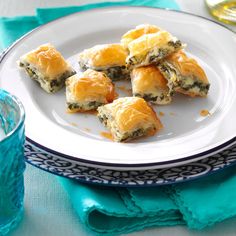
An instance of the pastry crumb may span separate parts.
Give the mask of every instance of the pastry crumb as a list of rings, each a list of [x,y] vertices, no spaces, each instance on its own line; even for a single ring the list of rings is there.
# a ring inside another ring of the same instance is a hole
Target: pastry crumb
[[[204,117],[209,116],[207,115],[211,115],[209,111],[205,109],[204,109],[200,111],[200,115]]]
[[[111,133],[109,132],[100,132],[100,135],[103,137],[113,141],[113,137]]]

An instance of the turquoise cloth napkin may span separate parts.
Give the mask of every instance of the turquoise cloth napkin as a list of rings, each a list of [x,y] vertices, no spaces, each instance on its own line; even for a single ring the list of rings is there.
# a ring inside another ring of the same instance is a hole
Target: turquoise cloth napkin
[[[191,229],[199,230],[229,218],[236,216],[236,167],[231,167],[226,170],[210,176],[193,181],[169,186],[142,188],[121,188],[101,187],[83,184],[60,177],[59,180],[62,184],[67,192],[76,211],[80,217],[81,221],[89,228],[101,235],[119,233],[125,233],[142,229],[146,227],[159,226],[169,226],[185,224]]]
[[[235,176],[236,166],[224,172],[194,181],[166,187],[146,188],[116,188],[87,185],[63,178],[58,178],[70,197],[72,203],[81,220],[88,228],[101,235],[126,233],[153,226],[167,226],[185,224],[192,229],[201,229],[236,215],[236,174]],[[6,48],[17,39],[26,33],[38,26],[52,20],[72,13],[95,8],[99,8],[107,6],[120,6],[124,5],[162,7],[174,9],[179,9],[176,3],[171,0],[147,0],[145,1],[134,0],[122,2],[109,2],[80,6],[60,8],[36,9],[36,16],[31,16],[8,18],[4,17],[0,18],[0,44],[2,48]]]

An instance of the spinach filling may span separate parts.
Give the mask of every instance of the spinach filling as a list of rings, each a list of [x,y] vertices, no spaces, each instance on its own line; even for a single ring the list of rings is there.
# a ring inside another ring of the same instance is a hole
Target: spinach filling
[[[147,54],[148,60],[151,63],[156,63],[160,61],[160,60],[168,55],[169,55],[170,51],[169,49],[158,49],[158,50],[157,54],[155,50],[154,50],[150,52]]]
[[[82,71],[87,71],[85,70],[89,69],[89,67],[81,61],[78,62],[80,67]]]
[[[147,53],[146,55],[142,56],[135,56],[129,57],[127,63],[129,66],[133,66],[141,64],[146,65],[151,64],[155,64],[159,62],[162,59],[168,56],[170,53],[171,52],[170,49],[163,48],[159,48],[161,49],[155,50],[155,49]],[[179,48],[181,45],[180,43],[180,46],[178,46],[174,47],[175,50]],[[175,43],[173,42],[168,42],[171,43]]]
[[[179,76],[177,72],[173,66],[171,64],[167,63],[160,63],[158,66],[158,67],[160,71],[163,75],[168,81],[168,86],[170,89],[173,96],[173,89],[177,87],[178,87],[178,79],[177,77]]]
[[[124,134],[120,140],[122,142],[130,140],[128,139],[133,139],[144,135],[145,134],[145,130],[140,128],[140,129],[135,130],[133,133],[128,133],[128,132]]]
[[[187,83],[187,81],[190,77],[182,76],[177,72],[171,64],[167,63],[163,63],[158,66],[160,70],[168,80],[170,80],[173,84],[175,89],[176,88],[180,88],[187,91],[198,89],[201,94],[207,94],[208,91],[210,87],[210,84],[205,84],[200,81],[194,76],[191,77],[192,80],[192,83]],[[177,80],[173,81],[173,77],[177,78],[175,79]]]
[[[103,123],[106,127],[108,118],[104,113],[103,115],[99,114],[98,117],[101,123]]]
[[[80,68],[84,71],[88,69],[93,69],[97,71],[105,73],[112,81],[116,81],[118,80],[125,79],[129,78],[129,72],[126,66],[125,65],[121,66],[115,66],[107,68],[103,68],[99,67],[96,68],[92,68],[80,61],[79,62]]]
[[[176,74],[176,71],[172,68],[170,67],[172,66],[165,64],[167,63],[163,63],[162,65],[162,63],[158,65],[158,67],[161,71],[169,74],[170,75],[171,75],[170,72],[175,72]]]
[[[29,63],[23,64],[25,63],[20,62],[19,65],[20,67],[24,67],[27,73],[32,79],[37,81],[41,84],[47,84],[48,88],[50,92],[55,92],[57,91],[65,85],[65,80],[69,77],[77,73],[73,70],[68,70],[66,71],[62,74],[56,77],[55,79],[51,80],[47,77],[46,76],[42,78],[37,74],[37,70],[31,67]]]
[[[161,100],[160,101],[164,100],[165,97],[164,94],[163,94],[159,96],[154,96],[151,94],[143,94],[138,93],[134,94],[134,96],[143,98],[144,100],[152,102],[156,102],[157,100]]]
[[[19,66],[24,68],[29,76],[31,78],[38,81],[39,79],[38,75],[37,74],[35,69],[31,68],[29,63],[23,64],[25,63],[20,62],[19,65]]]
[[[128,58],[127,64],[132,67],[133,66],[141,64],[145,65],[158,63],[160,60],[166,57],[172,52],[170,49],[166,48],[158,48],[160,49],[155,48],[147,53],[147,54],[140,56],[133,56]],[[175,41],[177,42],[171,41],[170,41],[167,43],[170,48],[171,46],[174,50],[175,51],[180,48],[181,48],[182,44],[180,40]]]
[[[119,141],[122,142],[137,138],[143,136],[147,135],[149,130],[154,129],[156,128],[153,127],[151,127],[147,129],[140,128],[136,130],[131,133],[126,132],[121,138]]]
[[[186,84],[186,78],[182,77],[183,79],[184,80],[180,80],[179,83],[179,87],[187,91],[189,90],[193,90],[197,88],[198,88],[201,93],[207,93],[209,89],[210,85],[211,84],[205,84],[197,80],[196,80],[191,84]]]
[[[61,75],[59,76],[55,79],[50,81],[50,86],[52,89],[55,88],[59,88],[64,86],[65,82],[66,79],[71,76],[77,73],[73,70],[71,71],[66,71]]]
[[[143,59],[142,57],[134,56],[130,57],[129,56],[127,64],[130,66],[135,66],[133,65],[141,64],[141,63]]]
[[[31,78],[35,80],[38,80],[39,78],[35,71],[32,69],[28,67],[25,67],[25,69],[30,77]]]
[[[105,70],[99,70],[97,71],[101,71],[105,73],[110,78],[114,81],[118,80],[125,79],[128,77],[128,71],[126,67],[127,66],[114,66],[116,67],[111,67]]]
[[[67,103],[67,105],[68,109],[73,111],[74,110],[88,110],[97,109],[99,106],[104,105],[103,103],[95,101],[90,101],[92,102],[89,102],[85,104],[71,103]]]
[[[179,49],[182,45],[181,41],[179,40],[175,41],[174,43],[174,41],[170,41],[168,42],[168,46],[170,46],[174,48],[175,49]]]
[[[26,66],[25,65],[24,63],[20,62],[19,61],[19,66],[22,67]]]

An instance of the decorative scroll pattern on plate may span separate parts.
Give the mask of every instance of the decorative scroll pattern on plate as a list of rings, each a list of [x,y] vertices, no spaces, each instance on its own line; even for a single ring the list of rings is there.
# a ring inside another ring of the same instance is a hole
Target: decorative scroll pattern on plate
[[[192,180],[202,176],[208,175],[230,166],[236,164],[236,145],[210,157],[205,158],[199,161],[175,167],[159,169],[145,170],[135,171],[137,170],[123,171],[99,168],[82,165],[51,153],[45,151],[38,148],[27,141],[25,145],[25,157],[27,162],[41,169],[54,174],[83,182],[104,185],[113,185],[125,187],[130,186],[153,186],[171,184]]]

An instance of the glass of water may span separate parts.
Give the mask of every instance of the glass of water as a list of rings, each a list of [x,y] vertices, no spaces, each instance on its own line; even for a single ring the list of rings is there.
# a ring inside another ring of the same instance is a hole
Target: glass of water
[[[8,233],[12,228],[14,228],[21,219],[23,214],[24,183],[23,174],[25,168],[24,155],[24,143],[25,139],[24,130],[24,126],[25,114],[24,109],[21,103],[17,98],[5,91],[0,89],[0,235],[4,235]]]

